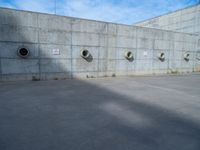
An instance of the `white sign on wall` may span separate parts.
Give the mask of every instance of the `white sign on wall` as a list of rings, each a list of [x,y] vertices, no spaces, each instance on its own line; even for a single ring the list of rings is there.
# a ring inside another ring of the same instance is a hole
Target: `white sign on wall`
[[[60,50],[58,49],[53,49],[52,52],[53,55],[60,55]]]
[[[143,53],[144,56],[147,56],[148,54],[147,50],[146,52],[145,50]]]

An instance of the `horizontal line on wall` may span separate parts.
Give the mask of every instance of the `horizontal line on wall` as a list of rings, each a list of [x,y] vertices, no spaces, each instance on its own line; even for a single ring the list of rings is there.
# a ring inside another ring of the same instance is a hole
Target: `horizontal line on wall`
[[[38,59],[43,60],[85,60],[82,58],[30,58],[22,59],[24,58],[19,58],[15,57],[17,58],[1,57],[2,61],[4,59],[22,60],[24,61],[33,60],[40,60]],[[128,61],[128,60],[122,57],[122,58],[117,57],[119,58],[114,59],[116,58],[93,58],[93,60],[98,61]],[[139,58],[135,57],[135,60],[134,58],[133,62],[138,60],[139,61],[157,60],[158,60],[157,56],[153,57],[154,58],[150,57],[152,58],[147,57],[149,58],[142,57],[144,58]],[[184,60],[182,56],[181,58],[180,57],[177,58],[180,58],[180,59],[176,59],[170,58],[167,57],[165,60],[165,61],[170,60],[172,61],[179,60],[181,61]],[[198,58],[194,58],[192,57],[188,60],[193,61],[197,59]],[[91,61],[90,63],[92,63]]]

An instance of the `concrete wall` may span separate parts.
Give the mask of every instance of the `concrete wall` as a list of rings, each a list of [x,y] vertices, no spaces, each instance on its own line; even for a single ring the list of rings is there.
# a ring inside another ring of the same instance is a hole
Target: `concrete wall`
[[[197,54],[197,35],[147,28],[123,25],[111,23],[95,21],[59,16],[37,13],[0,8],[0,69],[1,81],[9,80],[56,79],[60,79],[78,77],[98,77],[143,74],[161,73],[182,72],[192,72],[196,61],[195,57]],[[17,49],[22,46],[27,47],[30,51],[30,55],[27,59],[20,58],[17,54]],[[88,49],[93,57],[88,61],[80,57],[80,51],[84,49]],[[134,55],[134,61],[129,61],[124,58],[124,53],[127,51],[131,51]],[[164,52],[166,56],[166,60],[163,62],[158,59],[157,56],[159,52]],[[186,51],[191,54],[189,62],[183,59],[183,55]],[[53,49],[60,49],[60,55],[55,55],[52,53]]]
[[[136,25],[146,27],[161,29],[168,30],[183,32],[188,33],[193,33],[200,34],[200,5],[196,5],[191,7],[190,7],[173,12],[160,16],[147,20],[134,24]]]
[[[198,51],[196,57],[195,69],[196,71],[200,71],[200,60],[199,62],[200,54],[200,4],[194,6],[179,10],[168,14],[157,17],[141,22],[135,24],[135,25],[144,27],[155,28],[160,29],[169,30],[187,33],[193,33],[198,35],[199,36],[198,39],[197,47]]]

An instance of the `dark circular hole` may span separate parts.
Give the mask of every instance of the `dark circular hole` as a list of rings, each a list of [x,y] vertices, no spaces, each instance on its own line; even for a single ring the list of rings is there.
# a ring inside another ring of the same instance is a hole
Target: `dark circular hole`
[[[187,61],[189,61],[189,58],[190,54],[188,53],[184,55],[184,59]]]
[[[29,51],[25,48],[21,48],[20,50],[19,48],[19,53],[21,56],[26,57],[28,55]]]
[[[131,56],[131,52],[128,52],[127,56],[130,57]]]
[[[86,50],[85,49],[82,53],[83,56],[87,56],[88,55],[88,51]]]
[[[161,57],[165,56],[164,55],[164,53],[161,53]]]

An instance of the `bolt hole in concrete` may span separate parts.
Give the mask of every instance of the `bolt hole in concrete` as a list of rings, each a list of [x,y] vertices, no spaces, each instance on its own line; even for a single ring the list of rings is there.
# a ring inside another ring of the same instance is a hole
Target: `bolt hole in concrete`
[[[18,50],[18,55],[23,58],[24,58],[28,57],[29,53],[29,50],[27,48],[23,47]]]
[[[161,52],[163,53],[159,53],[158,56],[159,60],[164,61],[165,59],[165,53]]]

